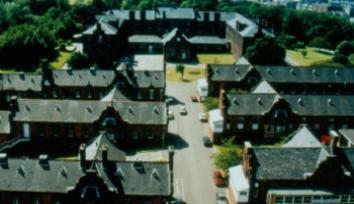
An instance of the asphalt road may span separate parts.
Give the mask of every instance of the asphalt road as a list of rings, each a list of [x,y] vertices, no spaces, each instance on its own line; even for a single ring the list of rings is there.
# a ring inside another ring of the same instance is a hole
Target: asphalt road
[[[216,203],[216,192],[224,190],[216,187],[213,182],[212,173],[214,169],[212,163],[210,156],[212,153],[212,148],[205,148],[202,142],[202,136],[207,135],[207,123],[199,122],[198,115],[202,110],[201,103],[191,102],[190,96],[196,93],[196,82],[188,83],[183,83],[167,82],[166,95],[175,99],[169,106],[175,116],[174,120],[170,120],[169,125],[169,131],[172,135],[170,136],[171,140],[171,144],[174,144],[176,151],[175,155],[174,178],[174,193],[175,197],[183,198],[188,204],[209,204]],[[180,115],[179,110],[182,105],[185,105],[188,112],[188,115]]]

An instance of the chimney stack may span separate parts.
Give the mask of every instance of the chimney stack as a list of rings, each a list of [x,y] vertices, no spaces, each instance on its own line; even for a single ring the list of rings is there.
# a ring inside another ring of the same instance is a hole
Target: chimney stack
[[[3,167],[8,165],[8,157],[6,153],[0,153],[0,165],[3,166]]]
[[[215,12],[214,17],[215,17],[214,20],[215,22],[219,22],[220,20],[220,13],[219,12]]]
[[[18,100],[17,96],[11,96],[10,101],[10,106],[12,110],[18,110]]]
[[[146,11],[145,10],[141,10],[140,13],[140,20],[143,21],[146,19]]]
[[[207,22],[209,21],[209,12],[204,12],[204,21]]]
[[[335,155],[337,147],[338,147],[339,134],[334,130],[332,130],[329,132],[330,138],[331,136],[330,145],[330,153],[331,155]]]
[[[102,153],[101,158],[102,156],[102,161],[103,165],[106,165],[108,160],[108,146],[106,145],[104,145],[101,150],[101,155]]]
[[[86,163],[86,146],[85,144],[81,144],[79,149],[80,163],[82,169],[84,169],[84,167]]]
[[[129,20],[134,21],[135,19],[135,11],[130,10],[129,13]]]
[[[49,168],[49,160],[48,155],[42,154],[44,155],[39,155],[39,163],[41,167],[45,169]]]

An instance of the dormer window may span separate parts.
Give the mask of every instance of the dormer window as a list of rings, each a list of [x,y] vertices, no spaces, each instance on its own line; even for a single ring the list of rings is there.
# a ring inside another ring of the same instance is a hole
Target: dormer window
[[[80,90],[76,90],[76,98],[80,98]]]
[[[86,186],[82,189],[81,194],[81,198],[85,198],[87,200],[96,200],[100,198],[100,192],[98,188],[99,187],[93,186]]]

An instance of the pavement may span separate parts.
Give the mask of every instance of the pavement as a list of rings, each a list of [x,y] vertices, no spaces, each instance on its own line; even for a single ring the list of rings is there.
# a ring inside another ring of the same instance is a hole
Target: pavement
[[[175,119],[169,121],[170,144],[175,145],[174,172],[174,196],[183,199],[186,203],[197,204],[212,204],[216,203],[216,192],[226,190],[214,186],[212,174],[214,168],[210,157],[213,151],[213,148],[208,148],[203,145],[202,140],[202,136],[207,135],[207,123],[199,122],[198,115],[202,110],[202,105],[196,102],[192,102],[190,96],[196,93],[197,87],[197,83],[195,82],[187,83],[167,82],[166,95],[174,99],[169,107],[169,109],[175,114]],[[179,110],[181,106],[185,106],[188,112],[187,115],[180,115]]]

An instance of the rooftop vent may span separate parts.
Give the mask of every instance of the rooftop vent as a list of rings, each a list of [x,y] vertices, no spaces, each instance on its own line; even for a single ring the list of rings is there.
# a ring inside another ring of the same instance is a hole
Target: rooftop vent
[[[93,112],[93,109],[90,103],[87,107],[87,111],[91,113]]]
[[[339,76],[339,71],[340,70],[336,69],[335,68],[334,73],[336,76]]]
[[[259,96],[257,99],[257,103],[260,105],[264,104],[263,103],[261,98]]]
[[[34,78],[31,78],[32,85],[33,84],[35,84],[35,82]]]
[[[25,175],[25,170],[24,165],[22,165],[17,169],[17,173],[22,176],[24,177]]]
[[[295,75],[295,71],[292,67],[290,70],[290,74],[293,75]]]
[[[133,168],[140,172],[141,171],[145,170],[144,169],[142,161],[141,162],[140,158],[136,158],[136,159],[133,163]]]
[[[157,106],[154,106],[153,110],[155,114],[159,114],[160,112]]]
[[[329,105],[334,106],[334,103],[332,99],[330,98],[327,100],[328,104]]]
[[[236,74],[239,74],[240,73],[238,68],[236,67],[234,70]]]
[[[80,74],[77,76],[81,79],[82,79],[82,75]]]
[[[21,79],[24,79],[25,77],[25,73],[24,72],[20,72],[19,75]]]
[[[128,110],[130,114],[134,114],[133,108],[130,106],[129,105]]]
[[[0,163],[1,165],[6,164],[7,164],[7,161],[8,157],[6,153],[0,153]]]
[[[155,168],[154,167],[151,174],[155,179],[159,179],[160,176],[159,171]]]
[[[31,110],[30,105],[29,104],[25,104],[27,105],[25,106],[27,111],[30,112]]]
[[[63,166],[60,170],[60,175],[66,178],[68,177],[68,173],[66,167]]]
[[[270,68],[267,68],[266,72],[267,70],[267,74],[271,75],[271,73]]]
[[[106,75],[104,73],[102,76],[103,79],[106,79]]]
[[[57,104],[56,109],[58,112],[61,112],[62,109],[60,104]]]
[[[117,168],[117,169],[115,173],[115,177],[116,176],[122,179],[124,176],[124,175],[123,171],[121,167]]]
[[[95,73],[96,75],[96,68],[94,67],[90,67],[90,73],[94,75]]]
[[[68,70],[67,68],[67,72],[69,75],[73,75],[71,74],[73,73],[71,68],[69,68]]]
[[[303,106],[304,105],[302,99],[300,98],[298,98],[297,101],[299,105]]]
[[[234,104],[238,104],[237,98],[235,97],[233,97],[232,101]]]
[[[313,75],[317,76],[318,74],[317,70],[315,69],[312,70]]]
[[[9,76],[7,77],[8,83],[11,83],[11,78]]]

